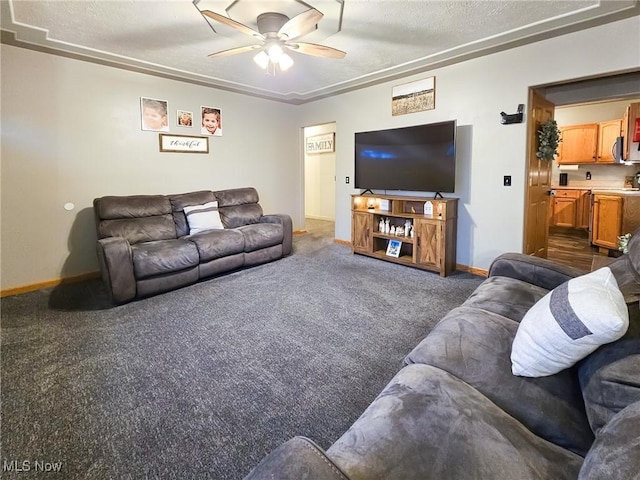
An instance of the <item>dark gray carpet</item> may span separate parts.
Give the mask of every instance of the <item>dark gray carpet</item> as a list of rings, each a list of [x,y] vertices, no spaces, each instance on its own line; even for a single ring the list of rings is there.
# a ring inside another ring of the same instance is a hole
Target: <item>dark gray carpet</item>
[[[62,474],[48,473],[46,478],[83,479],[143,479],[240,479],[277,445],[295,435],[306,435],[326,448],[350,426],[398,370],[404,357],[449,309],[462,303],[483,278],[460,273],[447,277],[352,254],[349,248],[312,233],[295,237],[292,257],[207,281],[176,291],[111,309],[99,280],[6,298],[1,301],[2,341],[2,478],[37,478],[36,462],[61,462]],[[30,471],[21,473],[6,471],[13,461]]]

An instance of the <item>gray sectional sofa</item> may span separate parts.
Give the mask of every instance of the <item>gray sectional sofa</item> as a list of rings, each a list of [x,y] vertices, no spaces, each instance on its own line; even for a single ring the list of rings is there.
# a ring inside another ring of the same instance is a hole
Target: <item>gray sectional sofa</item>
[[[436,326],[405,358],[405,364],[354,424],[326,450],[304,437],[294,437],[271,452],[247,475],[246,480],[278,479],[423,480],[485,479],[489,480],[640,479],[640,313],[637,295],[640,291],[640,233],[639,229],[630,240],[629,253],[619,258],[609,267],[616,280],[622,311],[628,310],[629,326],[621,339],[603,345],[571,367],[552,375],[534,378],[513,375],[512,370],[512,346],[517,331],[529,309],[551,291],[559,290],[581,272],[541,259],[518,254],[502,254],[491,265],[488,277],[464,303],[447,314]]]
[[[269,262],[290,254],[292,250],[292,222],[290,216],[283,214],[264,215],[255,188],[238,188],[218,191],[200,191],[171,195],[108,196],[95,199],[93,203],[97,232],[97,252],[102,276],[113,301],[117,303],[124,303],[134,299],[167,291],[194,283],[200,279],[241,268]],[[190,224],[185,213],[185,207],[203,206],[217,201],[217,211],[223,227],[191,234]]]

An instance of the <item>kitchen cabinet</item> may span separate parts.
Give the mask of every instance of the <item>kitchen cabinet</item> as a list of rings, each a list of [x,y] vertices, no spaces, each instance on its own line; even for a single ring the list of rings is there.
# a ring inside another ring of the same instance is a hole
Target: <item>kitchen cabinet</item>
[[[593,195],[593,217],[591,231],[592,236],[591,240],[593,244],[609,249],[618,249],[618,238],[622,233],[623,205],[623,197],[619,195],[607,194],[599,194],[597,193]]]
[[[598,125],[598,145],[596,163],[615,163],[616,145],[618,139],[622,133],[622,119],[603,122]]]
[[[566,126],[560,127],[562,141],[559,146],[558,164],[575,164],[614,163],[615,145],[616,140],[622,133],[622,118],[605,122]]]
[[[579,228],[587,229],[589,225],[590,209],[590,190],[558,189],[555,192],[552,208],[551,225],[560,227]]]
[[[591,190],[580,190],[580,197],[578,203],[577,219],[577,223],[576,228],[589,229],[591,214]]]
[[[636,229],[640,228],[640,194],[627,192],[616,194],[596,191],[593,195],[593,210],[591,231],[592,237],[591,239],[592,243],[606,249],[618,250],[618,236],[628,233],[633,233]]]
[[[561,141],[559,146],[559,150],[558,164],[571,164],[594,163],[596,159],[598,135],[598,124],[593,124],[573,125],[560,127]]]

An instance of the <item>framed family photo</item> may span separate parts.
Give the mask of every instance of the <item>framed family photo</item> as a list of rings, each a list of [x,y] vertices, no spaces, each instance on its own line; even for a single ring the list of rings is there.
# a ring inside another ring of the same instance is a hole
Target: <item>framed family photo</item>
[[[168,111],[168,102],[163,100],[141,97],[140,101],[141,123],[142,130],[144,131],[169,132]]]
[[[434,109],[435,107],[435,77],[432,77],[393,87],[392,92],[392,115],[394,116]]]
[[[205,135],[222,136],[222,117],[220,108],[203,106],[201,108],[201,134]]]
[[[386,255],[397,258],[399,257],[402,244],[402,242],[398,240],[389,240],[386,252]]]

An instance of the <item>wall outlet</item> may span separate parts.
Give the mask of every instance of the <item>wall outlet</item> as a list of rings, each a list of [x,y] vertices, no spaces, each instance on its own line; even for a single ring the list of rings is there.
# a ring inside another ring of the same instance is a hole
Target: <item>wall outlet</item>
[[[591,178],[591,173],[592,172],[588,171],[586,173],[586,180],[591,180],[592,176]]]
[[[351,177],[347,176],[345,178],[345,183],[348,184],[350,183],[350,178]]]

